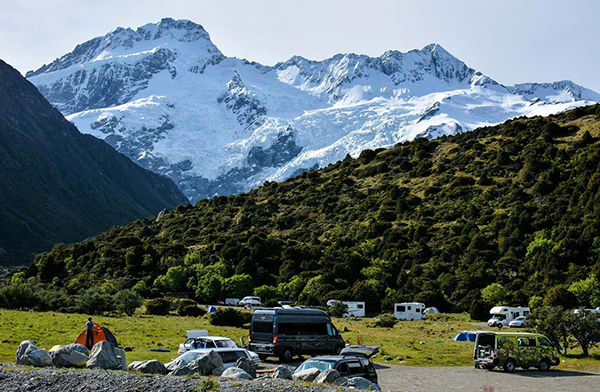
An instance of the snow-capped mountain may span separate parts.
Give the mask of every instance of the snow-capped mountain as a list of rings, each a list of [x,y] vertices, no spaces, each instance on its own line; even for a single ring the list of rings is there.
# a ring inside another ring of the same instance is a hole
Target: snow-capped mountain
[[[349,155],[356,156],[363,150],[389,146],[418,137],[432,138],[471,130],[480,126],[496,124],[517,116],[545,115],[600,101],[600,94],[567,81],[540,84],[534,83],[505,86],[472,69],[435,43],[409,52],[388,51],[379,57],[351,54],[339,54],[323,61],[312,61],[296,56],[273,67],[224,56],[214,44],[202,26],[186,20],[163,19],[158,24],[147,24],[135,30],[121,28],[77,46],[74,51],[26,75],[31,82],[82,131],[101,138],[142,166],[172,178],[190,200],[245,191],[268,181],[280,181],[310,169],[325,166]]]

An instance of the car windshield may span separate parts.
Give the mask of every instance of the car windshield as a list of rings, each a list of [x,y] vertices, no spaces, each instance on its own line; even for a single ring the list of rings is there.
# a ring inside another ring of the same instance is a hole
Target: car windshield
[[[225,339],[221,340],[215,340],[214,342],[218,348],[238,348],[238,347],[234,341],[230,339]]]
[[[514,320],[517,321],[524,321],[525,319],[525,317],[523,316],[519,316],[521,317],[518,317]]]
[[[193,361],[199,356],[203,353],[193,352],[188,352],[186,353],[185,353],[176,358],[175,360],[182,360],[187,364]]]
[[[326,370],[332,369],[336,363],[334,361],[330,361],[313,359],[309,359],[300,365],[295,371],[296,374],[304,370],[315,368],[322,372]]]

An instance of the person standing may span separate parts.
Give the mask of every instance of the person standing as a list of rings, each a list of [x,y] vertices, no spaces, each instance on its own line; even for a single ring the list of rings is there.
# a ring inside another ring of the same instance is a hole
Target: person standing
[[[91,317],[89,317],[87,322],[86,323],[86,344],[87,348],[91,350],[94,345],[94,341],[93,330],[94,322],[93,322]]]

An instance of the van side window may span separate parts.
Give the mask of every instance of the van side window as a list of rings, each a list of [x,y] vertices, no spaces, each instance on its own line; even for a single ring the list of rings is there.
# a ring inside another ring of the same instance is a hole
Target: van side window
[[[399,312],[405,312],[405,306],[398,305],[397,307],[396,305],[396,311]]]
[[[416,310],[416,313],[420,313],[421,311],[421,309],[419,308],[414,309]]]
[[[553,346],[551,342],[547,339],[544,337],[538,337],[538,341],[540,346],[544,346],[551,347]]]
[[[410,311],[411,310],[411,306],[407,306],[407,310]]]
[[[336,336],[336,331],[332,324],[327,324],[327,334],[330,336]]]
[[[326,324],[318,323],[295,323],[279,322],[279,335],[325,335],[327,331]]]
[[[363,304],[358,304],[357,307],[357,309],[363,309]]]
[[[535,347],[536,345],[535,338],[533,337],[519,337],[518,339],[518,343],[519,347]]]

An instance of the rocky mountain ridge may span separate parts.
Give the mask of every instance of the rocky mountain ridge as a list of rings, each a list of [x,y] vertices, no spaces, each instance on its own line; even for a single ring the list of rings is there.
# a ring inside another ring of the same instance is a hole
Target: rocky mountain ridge
[[[313,61],[297,56],[272,66],[224,56],[212,42],[209,35],[201,26],[190,21],[166,18],[155,24],[147,24],[135,30],[121,28],[77,46],[74,51],[26,75],[31,82],[82,131],[103,139],[143,167],[171,177],[190,200],[237,193],[254,188],[265,181],[280,181],[312,168],[323,167],[348,155],[357,156],[365,149],[386,147],[421,136],[431,138],[468,131],[480,126],[493,125],[517,116],[545,115],[600,101],[600,95],[568,81],[505,86],[469,67],[436,43],[410,52],[389,51],[378,57],[353,54],[339,54],[322,61]],[[266,159],[256,152],[269,150]]]

